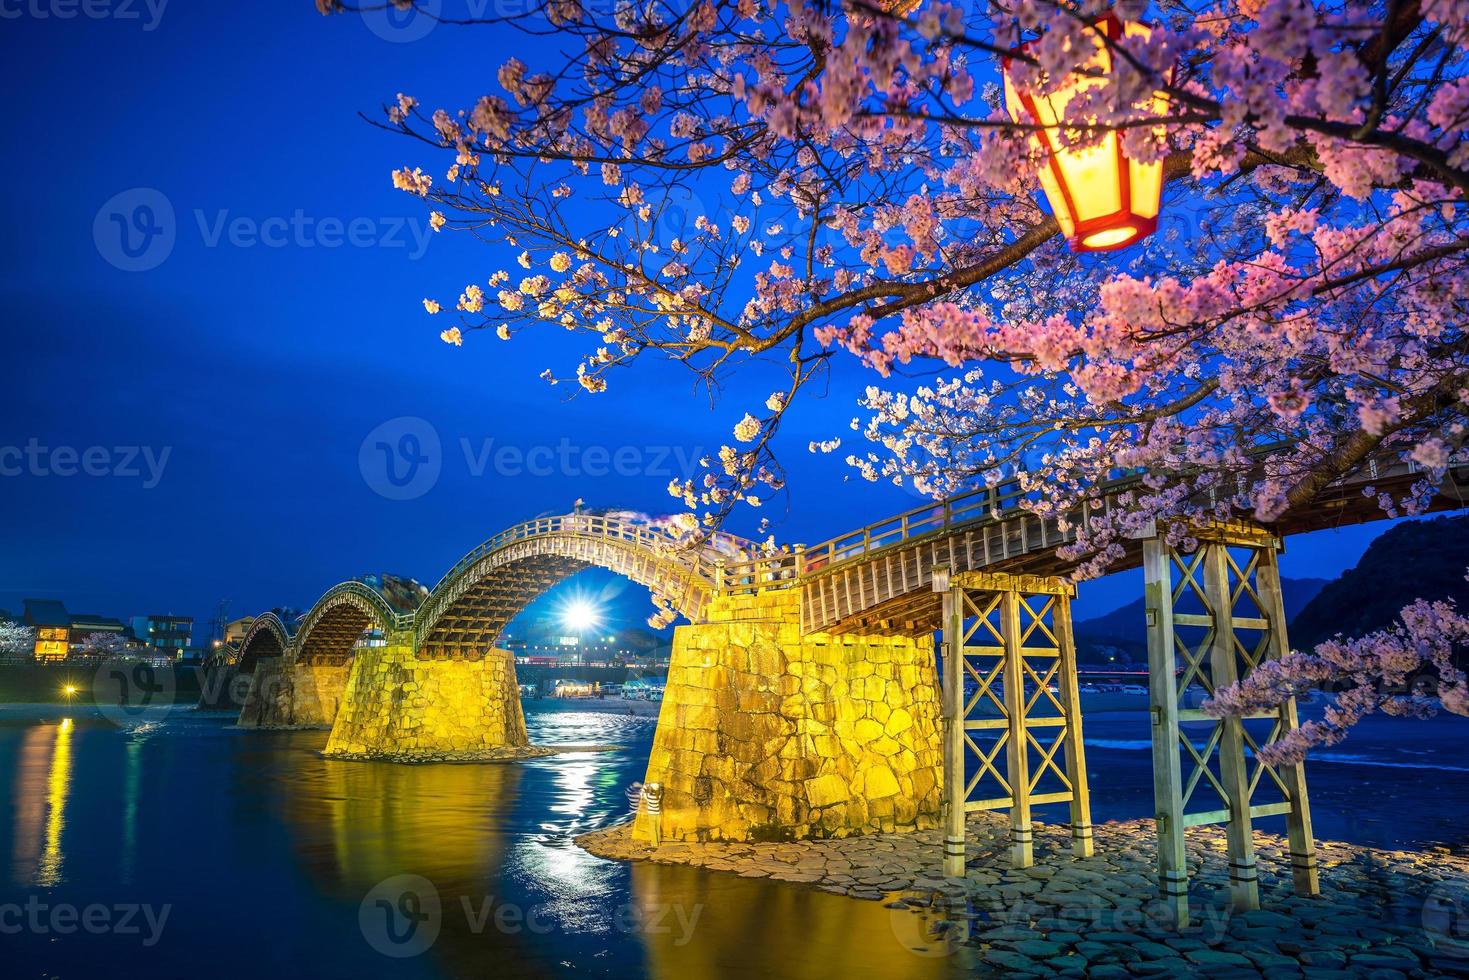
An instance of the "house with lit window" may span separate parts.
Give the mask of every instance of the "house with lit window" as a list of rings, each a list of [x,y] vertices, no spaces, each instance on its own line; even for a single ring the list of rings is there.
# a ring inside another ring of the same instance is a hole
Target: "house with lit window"
[[[178,660],[182,657],[185,649],[191,645],[193,617],[165,615],[132,616],[131,623],[134,635],[156,655],[167,655],[168,659]]]
[[[24,599],[22,623],[35,629],[34,654],[36,661],[60,661],[66,659],[70,649],[71,617],[61,601],[44,599]]]
[[[72,654],[83,656],[104,651],[114,655],[123,652],[132,639],[132,631],[119,619],[91,614],[72,614],[70,618],[69,645]],[[114,645],[107,642],[113,637],[120,642]]]
[[[225,626],[223,640],[226,645],[237,647],[243,642],[255,617],[247,616],[231,621]]]

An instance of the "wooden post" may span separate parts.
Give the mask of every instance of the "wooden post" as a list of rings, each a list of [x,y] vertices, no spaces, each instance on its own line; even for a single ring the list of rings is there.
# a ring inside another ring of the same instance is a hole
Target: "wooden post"
[[[943,794],[944,836],[944,872],[947,877],[964,877],[966,862],[966,795],[963,643],[964,638],[963,594],[961,588],[945,588],[942,594],[943,636],[942,650],[943,664],[943,749],[944,783]]]
[[[1253,836],[1249,763],[1245,755],[1243,721],[1239,717],[1220,718],[1219,753],[1220,778],[1229,812],[1226,829],[1232,902],[1236,910],[1245,911],[1259,908],[1259,892]],[[1220,541],[1205,544],[1204,567],[1205,587],[1212,626],[1211,647],[1209,657],[1211,679],[1216,691],[1234,683],[1240,678],[1235,648],[1234,608],[1228,565],[1227,543]]]
[[[1094,852],[1093,836],[1082,728],[1082,715],[1079,698],[1076,656],[1068,594],[1057,595],[1053,619],[1059,651],[1059,691],[1064,709],[1066,727],[1064,748],[1067,777],[1071,784],[1070,812],[1074,854],[1078,857],[1091,857]]]
[[[1143,540],[1145,591],[1145,610],[1150,680],[1150,701],[1159,883],[1162,899],[1178,929],[1189,925],[1188,882],[1184,835],[1181,767],[1178,748],[1180,739],[1173,616],[1172,551],[1162,539],[1154,535]]]
[[[1277,767],[1288,791],[1291,807],[1287,814],[1288,841],[1295,891],[1301,895],[1312,896],[1320,894],[1319,873],[1303,762]],[[1273,547],[1262,553],[1256,573],[1257,590],[1271,627],[1270,648],[1266,659],[1278,658],[1290,650],[1278,566],[1278,549]],[[1291,697],[1280,708],[1281,736],[1296,729],[1299,723],[1296,700]]]
[[[1003,592],[1001,607],[1001,629],[1004,645],[1004,702],[1008,722],[1007,777],[1013,795],[1009,812],[1011,836],[1011,867],[1026,868],[1033,865],[1033,838],[1030,797],[1029,753],[1023,668],[1021,664],[1021,629],[1018,592],[1012,587]]]

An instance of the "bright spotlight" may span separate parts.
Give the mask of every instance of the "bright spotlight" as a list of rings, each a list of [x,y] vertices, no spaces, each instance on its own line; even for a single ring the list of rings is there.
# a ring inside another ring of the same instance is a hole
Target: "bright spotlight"
[[[579,634],[595,628],[601,622],[601,613],[599,608],[591,602],[585,599],[578,598],[570,601],[562,608],[561,617],[563,626],[570,631]]]

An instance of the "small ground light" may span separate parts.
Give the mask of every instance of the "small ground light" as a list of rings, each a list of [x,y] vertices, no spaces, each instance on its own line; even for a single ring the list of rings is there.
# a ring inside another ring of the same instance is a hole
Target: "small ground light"
[[[63,687],[63,694],[69,699],[75,696],[77,692],[77,686],[70,684],[68,684]]]

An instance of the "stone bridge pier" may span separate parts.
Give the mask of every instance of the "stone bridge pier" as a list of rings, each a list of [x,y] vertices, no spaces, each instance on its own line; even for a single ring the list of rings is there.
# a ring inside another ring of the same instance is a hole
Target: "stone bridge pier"
[[[710,602],[705,622],[676,628],[671,665],[645,782],[662,786],[661,814],[639,813],[633,836],[649,840],[656,833],[664,840],[765,840],[841,837],[858,833],[918,829],[938,825],[942,782],[941,712],[932,640],[928,637],[801,634],[799,591],[788,589],[747,594],[722,594]]]
[[[390,632],[384,645],[358,648],[344,682],[344,696],[324,752],[327,757],[414,761],[507,757],[523,754],[528,742],[512,653],[494,648],[477,657],[450,659],[421,659],[415,652],[412,631]]]
[[[284,656],[261,659],[254,668],[238,722],[241,727],[260,728],[331,728],[344,698],[351,666],[350,662],[307,662]]]

